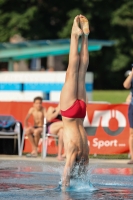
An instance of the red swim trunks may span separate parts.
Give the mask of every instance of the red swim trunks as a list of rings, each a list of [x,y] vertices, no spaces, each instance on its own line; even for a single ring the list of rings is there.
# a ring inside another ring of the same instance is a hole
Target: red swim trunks
[[[84,101],[77,99],[71,107],[64,111],[61,110],[61,115],[65,117],[72,118],[84,118],[86,114],[86,103]]]

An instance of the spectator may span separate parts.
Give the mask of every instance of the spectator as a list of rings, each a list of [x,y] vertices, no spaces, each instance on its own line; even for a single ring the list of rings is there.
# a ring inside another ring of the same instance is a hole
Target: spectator
[[[127,163],[129,164],[133,164],[133,67],[131,73],[129,73],[128,77],[126,79],[123,84],[124,88],[129,89],[130,87],[131,92],[126,99],[126,102],[130,103],[129,104],[128,113],[128,117],[130,128],[129,135],[130,133],[129,140],[129,147],[131,158],[131,160]]]
[[[130,92],[126,99],[126,103],[130,103],[129,104],[131,103],[132,95]]]
[[[29,140],[32,146],[32,152],[29,154],[27,154],[27,157],[37,157],[38,155],[38,145],[41,134],[43,130],[44,118],[46,114],[45,115],[46,111],[44,107],[43,109],[42,103],[42,99],[41,97],[38,97],[34,98],[34,100],[33,107],[30,108],[26,117],[25,120],[24,124],[25,128],[25,132],[28,137]],[[28,126],[28,121],[31,115],[33,116],[34,122],[34,126]]]
[[[63,145],[64,147],[63,142],[63,125],[62,118],[60,113],[60,109],[59,104],[58,106],[54,108],[55,107],[50,106],[47,111],[46,115],[47,123],[47,127],[48,131],[46,131],[52,134],[58,135],[58,154],[57,159],[60,161],[64,160],[65,154],[62,155]]]

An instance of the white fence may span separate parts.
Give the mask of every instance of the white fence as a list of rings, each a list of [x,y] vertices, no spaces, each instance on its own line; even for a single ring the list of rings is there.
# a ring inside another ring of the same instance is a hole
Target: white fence
[[[65,76],[66,72],[62,72],[58,71],[60,72],[4,72],[0,73],[0,101],[28,101],[32,101],[34,97],[38,96],[42,96],[44,99],[54,101],[59,101],[61,89],[62,89],[65,80]],[[93,73],[91,72],[87,72],[86,74],[86,78],[85,85],[87,93],[89,100],[92,100],[93,82]]]

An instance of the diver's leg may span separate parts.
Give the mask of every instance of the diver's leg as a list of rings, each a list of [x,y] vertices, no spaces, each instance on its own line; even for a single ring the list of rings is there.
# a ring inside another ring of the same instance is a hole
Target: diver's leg
[[[89,62],[89,58],[88,45],[88,40],[89,28],[89,24],[87,18],[83,17],[85,16],[80,15],[80,25],[84,34],[82,36],[81,44],[80,59],[80,63],[78,77],[78,99],[80,99],[86,102],[86,96],[85,81],[85,77]]]
[[[71,34],[71,39],[70,48],[69,59],[68,70],[67,68],[65,83],[61,92],[60,102],[60,106],[61,110],[65,110],[69,108],[74,102],[77,98],[77,89],[78,77],[79,65],[79,61],[78,46],[79,38],[82,33],[81,29],[79,27],[79,16],[76,16],[73,23]]]

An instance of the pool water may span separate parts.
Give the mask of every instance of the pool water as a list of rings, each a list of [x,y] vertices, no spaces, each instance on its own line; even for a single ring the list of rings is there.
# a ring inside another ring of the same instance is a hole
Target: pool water
[[[110,168],[108,167],[102,168],[98,166],[92,165],[88,167],[88,171],[86,180],[72,180],[70,189],[68,191],[64,192],[61,191],[58,183],[59,183],[61,176],[63,170],[64,164],[60,163],[51,163],[28,161],[0,161],[0,200],[6,200],[4,199],[15,200],[50,200],[133,200],[133,172],[132,168]]]

